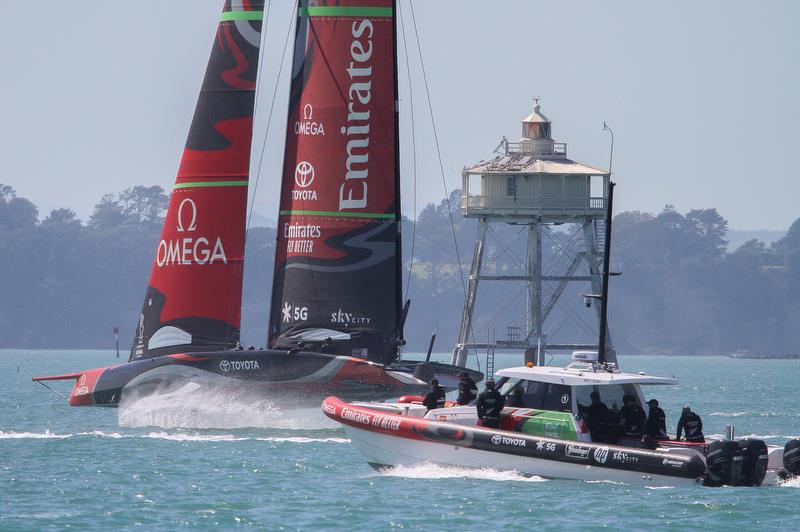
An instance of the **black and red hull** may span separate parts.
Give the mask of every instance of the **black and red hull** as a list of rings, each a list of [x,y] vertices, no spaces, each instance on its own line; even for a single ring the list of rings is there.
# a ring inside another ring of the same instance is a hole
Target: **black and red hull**
[[[220,352],[167,355],[69,374],[34,378],[33,381],[74,380],[74,385],[68,399],[70,406],[118,406],[122,398],[168,392],[190,382],[247,389],[259,394],[285,396],[295,401],[317,403],[326,396],[335,393],[353,400],[375,400],[425,392],[430,378],[437,378],[445,384],[457,382],[457,373],[465,369],[443,364],[410,361],[391,365],[378,364],[358,357],[310,352],[289,353],[283,350],[233,350]],[[468,370],[478,381],[482,378],[481,374]]]

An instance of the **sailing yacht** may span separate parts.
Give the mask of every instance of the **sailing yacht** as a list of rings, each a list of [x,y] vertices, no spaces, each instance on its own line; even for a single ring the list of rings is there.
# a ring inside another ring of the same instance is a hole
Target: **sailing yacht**
[[[398,126],[399,122],[395,4],[392,0],[300,1],[298,7],[278,223],[277,246],[267,349],[242,349],[239,344],[251,142],[264,0],[227,0],[222,12],[204,80],[162,230],[128,363],[55,376],[34,377],[33,381],[74,380],[69,405],[116,406],[125,395],[168,391],[189,381],[250,387],[265,393],[286,393],[313,401],[332,393],[351,399],[376,399],[423,391],[433,377],[452,389],[460,372],[469,371],[474,380],[482,380],[483,374],[452,365],[400,360],[404,323],[409,304],[402,301]]]

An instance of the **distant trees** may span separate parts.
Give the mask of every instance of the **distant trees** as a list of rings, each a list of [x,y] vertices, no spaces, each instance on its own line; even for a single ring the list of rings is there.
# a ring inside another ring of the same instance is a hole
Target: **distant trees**
[[[725,353],[738,350],[779,353],[800,351],[800,329],[794,326],[800,319],[800,218],[791,225],[785,237],[771,245],[754,239],[729,252],[726,247],[727,223],[715,209],[697,209],[682,214],[668,204],[660,213],[626,212],[616,215],[612,263],[622,267],[623,275],[612,280],[611,325],[613,344],[621,353]],[[60,348],[108,346],[112,327],[121,326],[124,344],[131,340],[169,198],[160,187],[136,187],[101,197],[85,224],[70,209],[55,209],[41,219],[36,205],[17,196],[12,187],[0,185],[0,347]],[[414,246],[414,265],[407,292],[413,303],[405,329],[410,349],[422,350],[431,331],[438,331],[438,350],[449,350],[455,341],[464,297],[462,273],[467,276],[476,232],[477,222],[460,217],[458,190],[448,200],[426,206],[418,216]],[[243,342],[262,345],[265,338],[275,246],[275,229],[256,227],[248,231],[243,308]],[[487,241],[487,268],[512,275],[520,269],[526,245],[521,226],[496,225]],[[505,312],[509,323],[522,324],[525,292],[509,283],[493,283],[481,297]],[[403,242],[406,267],[411,261],[412,221],[403,220]],[[554,257],[561,235],[545,241],[544,255]],[[476,334],[484,338],[487,332],[479,307],[476,311]],[[453,236],[456,240],[462,264],[460,273]]]

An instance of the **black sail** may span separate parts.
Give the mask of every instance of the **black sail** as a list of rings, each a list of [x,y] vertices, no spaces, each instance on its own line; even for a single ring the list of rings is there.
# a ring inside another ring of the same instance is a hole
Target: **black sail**
[[[271,347],[296,345],[300,341],[318,341],[330,336],[351,348],[351,353],[384,362],[395,360],[402,339],[401,318],[400,208],[399,185],[395,4],[390,0],[299,1],[278,227],[278,232],[269,334]]]

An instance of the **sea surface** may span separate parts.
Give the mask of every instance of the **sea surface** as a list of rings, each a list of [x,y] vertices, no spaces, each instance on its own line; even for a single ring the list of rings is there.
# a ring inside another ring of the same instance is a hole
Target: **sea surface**
[[[100,351],[36,351],[0,350],[0,530],[85,529],[123,529],[172,530],[181,528],[366,529],[486,530],[491,529],[670,529],[703,528],[796,529],[800,499],[800,483],[794,480],[781,486],[761,488],[643,488],[605,482],[593,483],[522,477],[514,471],[466,470],[428,465],[379,474],[368,467],[342,431],[316,408],[293,409],[264,397],[242,402],[208,394],[185,402],[172,397],[161,401],[143,401],[118,409],[69,407],[63,400],[29,379],[35,375],[56,374],[117,363],[113,353]],[[652,387],[644,393],[659,399],[673,431],[681,405],[689,403],[703,418],[707,435],[722,433],[726,424],[735,424],[739,436],[754,435],[776,445],[800,434],[800,360],[736,360],[720,357],[626,357],[621,362],[623,369],[679,378],[679,387]],[[518,364],[520,359],[510,355],[498,358],[498,368]]]

